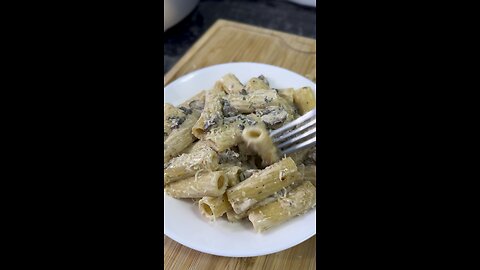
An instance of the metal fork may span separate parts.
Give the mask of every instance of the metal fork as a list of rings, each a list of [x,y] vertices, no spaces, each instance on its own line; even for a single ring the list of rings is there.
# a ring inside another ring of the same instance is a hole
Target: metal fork
[[[293,121],[282,127],[278,129],[271,132],[270,136],[281,152],[283,156],[284,155],[296,152],[316,144],[316,108]]]

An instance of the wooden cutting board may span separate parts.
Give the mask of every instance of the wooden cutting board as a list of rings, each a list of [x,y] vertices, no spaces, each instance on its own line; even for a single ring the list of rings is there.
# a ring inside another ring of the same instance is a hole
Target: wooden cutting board
[[[316,80],[316,40],[271,30],[224,20],[219,20],[205,33],[164,77],[164,86],[178,78],[197,69],[218,64],[236,62],[255,62],[269,64],[285,68]],[[262,269],[303,270],[316,269],[316,236],[296,246],[285,251],[265,256],[246,258],[228,258],[211,255],[199,252],[186,247],[164,236],[164,270],[171,270],[258,270]]]
[[[164,86],[181,76],[198,69],[212,65],[235,62],[255,62],[269,64],[285,68],[311,78],[315,78],[316,62],[316,40],[271,30],[224,20],[218,20],[192,47],[176,64],[164,77]]]

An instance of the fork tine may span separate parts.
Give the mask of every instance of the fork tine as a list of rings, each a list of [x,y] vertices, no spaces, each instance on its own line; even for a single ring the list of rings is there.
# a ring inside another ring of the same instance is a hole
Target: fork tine
[[[286,155],[291,153],[294,152],[298,151],[316,144],[316,137],[314,137],[306,141],[299,144],[297,144],[283,151],[282,150],[282,154]]]
[[[296,142],[306,138],[313,134],[315,137],[316,135],[316,128],[314,128],[298,136],[286,141],[279,145],[278,144],[278,148],[283,148]]]
[[[277,138],[272,139],[273,142],[276,143],[280,141],[282,141],[290,137],[299,133],[304,130],[313,126],[316,124],[316,119],[313,119],[313,120],[296,129],[295,129],[290,132],[288,132]]]
[[[299,124],[304,122],[313,117],[316,117],[316,108],[313,109],[313,110],[300,117],[284,126],[271,132],[269,136],[273,138],[287,130],[294,127]]]

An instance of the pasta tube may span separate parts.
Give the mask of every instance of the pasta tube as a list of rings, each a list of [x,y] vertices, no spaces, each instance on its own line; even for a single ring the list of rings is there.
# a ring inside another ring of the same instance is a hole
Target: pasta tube
[[[245,87],[245,89],[247,92],[251,92],[257,90],[268,90],[270,89],[269,84],[265,77],[261,76],[258,78],[251,78],[247,83]]]
[[[208,146],[205,141],[201,140],[198,140],[185,149],[182,153],[189,154],[195,152],[200,151],[206,147],[208,147]]]
[[[197,139],[192,135],[191,130],[194,125],[198,119],[200,113],[193,111],[188,115],[186,116],[184,120],[179,127],[173,130],[172,131],[164,142],[164,163],[168,162],[171,159],[179,154]]]
[[[222,98],[225,94],[223,91],[219,90],[217,85],[216,88],[207,92],[205,98],[205,105],[203,110],[198,120],[194,125],[191,130],[192,134],[198,139],[202,139],[207,131],[212,128],[217,126],[221,126],[223,123],[222,102]]]
[[[232,123],[221,127],[211,132],[206,134],[204,138],[210,147],[216,151],[221,152],[226,150],[236,145],[242,141],[241,134],[241,129],[238,125],[238,123]]]
[[[227,188],[227,181],[222,171],[215,171],[217,172],[202,173],[184,180],[174,182],[168,185],[164,188],[165,192],[170,196],[176,198],[202,198],[206,196],[217,197],[222,196],[225,192]]]
[[[237,145],[242,142],[242,131],[245,127],[249,126],[258,125],[263,125],[259,119],[259,118],[254,115],[245,116],[241,115],[235,116],[237,117],[226,118],[223,126],[213,129],[205,135],[204,140],[206,140],[209,146],[213,148],[215,151],[220,152],[224,151]]]
[[[206,217],[210,220],[213,221],[217,218],[223,216],[226,212],[231,210],[232,209],[230,204],[228,201],[226,194],[223,195],[219,197],[203,197],[199,202],[199,208],[202,215]]]
[[[248,216],[249,212],[266,205],[275,201],[281,196],[285,196],[288,192],[294,188],[298,187],[302,182],[301,175],[298,173],[295,181],[290,185],[279,192],[278,192],[271,196],[266,198],[258,203],[254,206],[250,210],[240,214],[235,213],[233,210],[228,211],[227,214],[227,219],[231,222],[238,222],[244,219]]]
[[[231,94],[233,94],[240,93],[244,87],[235,75],[231,74],[226,74],[228,75],[223,76],[220,81],[223,87],[223,89],[226,93]]]
[[[184,122],[186,118],[184,113],[183,111],[168,103],[164,104],[164,142],[175,128],[177,128]]]
[[[299,215],[303,214],[316,206],[316,188],[308,181],[291,191],[285,198],[280,197],[277,201],[270,203],[266,205],[250,211],[248,217],[257,232],[261,232],[283,223]]]
[[[227,195],[232,207],[237,214],[243,213],[259,202],[285,187],[286,187],[293,183],[296,179],[292,177],[297,171],[297,167],[291,158],[286,158],[270,166],[259,172],[254,174],[246,180],[227,190]]]
[[[265,166],[271,165],[279,160],[279,153],[277,147],[273,143],[269,135],[267,130],[263,127],[257,126],[249,127],[244,129],[242,135],[243,139],[249,148],[250,146],[262,159],[264,167]]]
[[[278,103],[282,108],[288,112],[288,121],[287,121],[284,123],[292,121],[293,119],[299,116],[298,112],[297,112],[298,110],[293,103],[291,103],[287,100],[281,97],[279,97],[279,99]]]
[[[285,89],[279,89],[278,92],[279,96],[283,98],[291,104],[294,104],[294,94],[295,90],[292,88],[289,88]]]
[[[254,112],[258,109],[263,109],[270,106],[276,106],[280,105],[281,101],[276,91],[274,90],[258,90],[247,94],[231,94],[226,96],[225,98],[228,102],[230,106],[240,113],[250,113]]]
[[[285,198],[288,193],[289,192],[294,189],[301,185],[304,181],[303,180],[303,176],[300,172],[296,172],[291,175],[288,177],[293,179],[293,182],[288,186],[283,188],[272,195],[264,199],[253,206],[249,211],[249,212],[266,205],[275,201],[279,198],[281,197]]]
[[[171,160],[166,164],[164,166],[164,185],[195,175],[200,170],[212,171],[217,169],[219,165],[218,162],[218,154],[209,147],[205,147],[201,149],[203,150],[193,152],[189,154],[184,154]]]
[[[232,187],[239,183],[240,181],[240,179],[241,167],[235,165],[229,164],[221,164],[218,168],[218,170],[220,170],[224,172],[226,178],[228,183],[227,185],[228,187]]]
[[[298,109],[298,110],[301,116],[302,115],[312,110],[316,107],[316,103],[315,96],[313,90],[309,87],[304,87],[299,89],[294,92],[294,103]]]

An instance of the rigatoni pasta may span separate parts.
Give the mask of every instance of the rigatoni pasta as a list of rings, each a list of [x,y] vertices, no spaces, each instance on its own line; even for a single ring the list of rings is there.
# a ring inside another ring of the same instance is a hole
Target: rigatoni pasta
[[[187,114],[183,120],[173,129],[164,142],[164,163],[168,161],[179,154],[194,142],[196,138],[191,134],[191,129],[198,119],[199,113],[193,110],[188,116]]]
[[[280,101],[278,93],[274,90],[257,90],[252,92],[243,94],[243,93],[227,95],[225,99],[228,103],[230,107],[234,108],[237,112],[245,114],[246,113],[252,113],[259,109],[262,109],[271,106],[279,105]]]
[[[316,206],[316,188],[309,182],[304,182],[303,184],[290,192],[285,198],[281,197],[277,200],[264,206],[251,211],[248,216],[249,219],[252,223],[256,231],[261,232],[283,223],[297,216],[302,214]]]
[[[168,103],[164,104],[164,143],[167,137],[171,134],[172,130],[180,125],[185,120],[183,111]]]
[[[228,73],[230,74],[227,74],[221,78],[220,82],[223,87],[223,89],[226,93],[231,94],[240,93],[244,88],[244,87],[235,75]]]
[[[201,170],[206,171],[212,171],[217,169],[219,165],[219,159],[217,153],[207,146],[199,146],[197,150],[191,153],[185,154],[172,159],[168,163],[164,164],[164,183],[165,185],[175,181],[181,180],[194,175]]]
[[[316,107],[316,103],[313,91],[310,87],[304,87],[299,89],[294,92],[294,102],[297,107],[300,114],[302,115],[312,110]]]
[[[290,176],[297,172],[297,167],[291,158],[286,158],[254,174],[246,180],[231,188],[227,191],[227,195],[232,207],[237,214],[243,213],[262,200],[272,195],[276,192],[286,187],[294,182],[295,178]]]
[[[279,90],[272,88],[265,75],[252,78],[244,84],[233,74],[227,74],[214,84],[210,90],[203,91],[176,107],[171,104],[164,104],[164,190],[166,195],[180,199],[192,199],[198,202],[198,212],[208,220],[213,221],[224,218],[231,222],[251,221],[256,231],[261,232],[283,223],[312,208],[315,204],[316,151],[314,147],[283,157],[270,138],[269,131],[277,129],[294,120],[315,106],[314,94],[310,88],[287,88]]]
[[[294,88],[288,88],[286,89],[278,89],[278,93],[280,97],[284,98],[284,99],[292,104],[294,104],[294,94],[295,92]]]
[[[242,135],[243,139],[247,145],[247,147],[251,147],[263,160],[263,165],[266,166],[273,164],[279,160],[279,154],[278,150],[273,143],[271,138],[269,136],[268,132],[265,128],[258,126],[250,127],[244,129]]]
[[[214,220],[220,217],[232,209],[227,197],[225,193],[224,195],[217,197],[203,197],[199,202],[199,208],[201,213],[206,217],[211,220]]]
[[[206,132],[213,127],[220,126],[223,124],[222,103],[222,98],[225,94],[220,88],[218,84],[211,90],[207,91],[205,98],[205,105],[203,110],[199,118],[192,128],[192,133],[196,138],[202,139]]]
[[[251,92],[257,90],[270,90],[269,83],[264,76],[261,76],[257,78],[253,78],[248,81],[245,87],[245,89],[247,92]]]
[[[258,125],[263,126],[263,124],[260,120],[256,115],[252,114],[253,115],[241,115],[230,117],[224,119],[224,125],[219,127],[214,128],[206,134],[203,138],[211,148],[218,152],[222,152],[232,147],[236,146],[243,141],[242,138],[242,132],[246,127]]]
[[[216,197],[221,196],[224,194],[227,187],[227,179],[222,171],[212,172],[200,173],[194,176],[180,181],[174,182],[166,186],[164,189],[167,194],[175,198],[202,198],[206,196]]]
[[[219,170],[223,171],[227,180],[227,185],[228,187],[232,187],[236,185],[240,182],[240,176],[242,169],[241,167],[233,164],[220,164],[218,168],[218,170]]]

